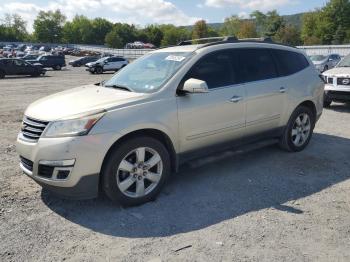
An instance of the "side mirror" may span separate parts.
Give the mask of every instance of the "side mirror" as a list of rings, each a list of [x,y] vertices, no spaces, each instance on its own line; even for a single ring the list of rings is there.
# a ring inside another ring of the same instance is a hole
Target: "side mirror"
[[[186,93],[207,93],[208,91],[208,87],[206,82],[198,79],[191,78],[186,81],[185,82],[182,91]]]

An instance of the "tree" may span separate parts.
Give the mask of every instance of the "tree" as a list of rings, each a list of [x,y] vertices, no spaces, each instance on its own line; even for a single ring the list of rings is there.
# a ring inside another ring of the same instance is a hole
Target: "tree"
[[[240,26],[239,24],[239,28],[238,35],[237,33],[238,38],[254,38],[258,37],[258,34],[256,29],[256,25],[251,21],[241,21]]]
[[[326,44],[340,44],[345,43],[350,40],[350,0],[330,0],[323,8],[317,9],[313,12],[308,13],[304,15],[303,20],[301,36],[305,44],[308,42],[313,42],[318,38],[319,43]]]
[[[175,45],[184,40],[186,40],[190,38],[190,33],[186,28],[180,27],[176,27],[173,25],[161,25],[160,28],[162,30],[163,34],[163,38],[161,42],[161,46],[164,46]]]
[[[221,33],[222,35],[231,36],[237,36],[239,32],[241,22],[239,17],[237,16],[232,16],[228,18],[225,18],[223,25],[221,29]]]
[[[62,40],[62,35],[63,27],[66,17],[62,14],[60,10],[54,11],[40,11],[38,15],[34,21],[34,35],[38,42],[42,42],[57,43]]]
[[[115,48],[122,48],[123,46],[123,42],[118,33],[117,29],[115,28],[113,28],[110,32],[106,34],[105,41],[108,47]]]
[[[111,31],[113,27],[113,23],[103,18],[96,18],[90,23],[92,24],[93,38],[93,43],[96,44],[103,45],[105,40],[106,35]]]
[[[259,11],[255,11],[251,14],[251,18],[255,20],[257,28],[257,31],[261,32],[261,35],[268,37],[274,37],[281,27],[283,27],[285,24],[284,18],[280,16],[276,10],[272,10],[274,11],[270,11],[265,14]]]
[[[286,44],[297,46],[297,45],[301,44],[301,39],[299,30],[294,26],[292,25],[285,25],[287,26],[282,26],[277,32],[275,36],[275,39],[279,42]]]
[[[164,36],[162,31],[159,26],[153,25],[149,25],[143,30],[148,37],[148,42],[149,42],[156,46],[160,46],[163,36]]]
[[[24,41],[28,39],[29,35],[26,29],[26,23],[23,19],[22,17],[17,14],[5,14],[5,16],[3,20],[3,24],[0,25],[0,40],[7,41]]]
[[[205,20],[198,20],[194,25],[192,33],[192,39],[195,39],[204,38],[208,36],[208,28],[206,23]]]

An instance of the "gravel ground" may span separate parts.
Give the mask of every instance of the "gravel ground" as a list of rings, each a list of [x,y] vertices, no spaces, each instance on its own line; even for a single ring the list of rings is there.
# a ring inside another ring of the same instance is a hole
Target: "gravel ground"
[[[83,84],[92,83],[109,78],[112,74],[90,75],[81,68],[67,68],[61,71],[48,71],[46,77],[35,78],[25,77],[10,77],[0,81],[0,227],[0,261],[216,261],[350,261],[350,107],[342,104],[336,104],[326,110],[317,125],[314,136],[308,148],[304,152],[294,154],[281,151],[274,145],[240,153],[227,152],[218,156],[199,161],[190,166],[185,166],[173,176],[157,200],[139,207],[125,209],[112,203],[103,196],[94,200],[82,201],[62,200],[45,191],[20,171],[14,144],[24,111],[28,104],[41,97]]]

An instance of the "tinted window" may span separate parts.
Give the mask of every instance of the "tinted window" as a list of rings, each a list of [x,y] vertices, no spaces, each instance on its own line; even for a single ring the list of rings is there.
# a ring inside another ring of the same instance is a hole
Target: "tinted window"
[[[293,74],[298,72],[304,69],[309,66],[309,64],[306,58],[302,54],[290,51],[282,50],[272,50],[275,56],[278,71],[281,76],[285,76]]]
[[[256,81],[269,79],[277,77],[277,73],[276,66],[269,49],[237,49],[238,55],[238,62],[237,71],[239,78],[239,83]]]
[[[183,82],[191,78],[193,78],[201,80],[206,81],[209,89],[226,86],[234,84],[234,80],[232,71],[231,54],[229,51],[220,51],[208,55],[199,60],[191,69],[188,73],[183,80]]]

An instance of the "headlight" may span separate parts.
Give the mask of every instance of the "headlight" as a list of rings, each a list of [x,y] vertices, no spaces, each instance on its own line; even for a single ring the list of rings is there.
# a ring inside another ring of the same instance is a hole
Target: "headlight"
[[[64,120],[50,122],[43,135],[45,137],[53,137],[76,136],[80,136],[88,134],[88,133],[95,124],[101,119],[104,114],[104,112],[100,113],[82,117],[80,118]]]

